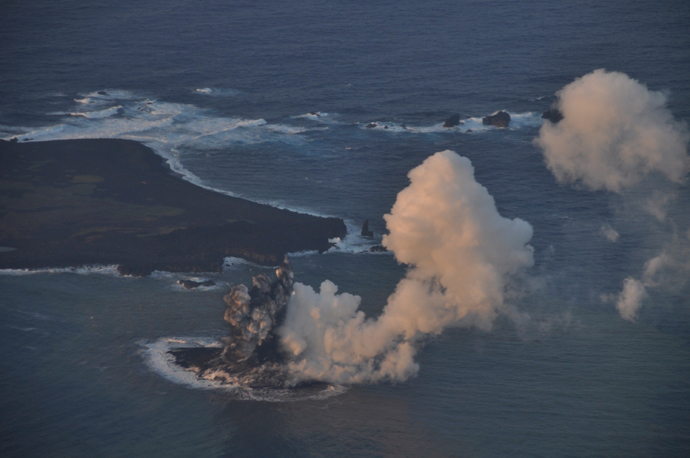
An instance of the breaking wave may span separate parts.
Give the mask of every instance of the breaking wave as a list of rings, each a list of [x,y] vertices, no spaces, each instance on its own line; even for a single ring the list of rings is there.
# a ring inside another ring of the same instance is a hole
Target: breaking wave
[[[340,123],[335,119],[338,115],[335,113],[331,113],[316,111],[318,112],[311,112],[304,114],[291,117],[294,119],[303,119],[328,124],[333,124]]]
[[[361,235],[361,226],[356,224],[352,221],[345,220],[348,235],[344,238],[335,238],[328,241],[335,244],[327,253],[369,254],[377,254],[383,253],[392,254],[385,250],[377,250],[376,248],[381,246],[381,234],[375,235],[371,237],[366,237]]]
[[[232,89],[221,88],[213,87],[206,87],[202,88],[198,88],[194,90],[195,93],[201,95],[217,97],[233,97],[239,95],[240,91]]]

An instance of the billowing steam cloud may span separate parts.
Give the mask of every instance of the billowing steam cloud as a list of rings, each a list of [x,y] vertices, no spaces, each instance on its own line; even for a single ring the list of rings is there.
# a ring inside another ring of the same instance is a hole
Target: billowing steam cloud
[[[399,194],[390,214],[385,216],[389,235],[384,237],[383,244],[394,253],[397,260],[409,266],[406,277],[400,281],[378,319],[368,319],[358,308],[361,298],[348,294],[337,294],[337,285],[324,280],[318,293],[308,286],[296,282],[284,324],[279,330],[292,381],[319,380],[334,383],[353,383],[386,380],[403,380],[416,372],[414,341],[422,335],[442,332],[448,326],[477,326],[487,329],[499,313],[513,313],[504,298],[510,278],[533,263],[533,248],[527,244],[532,237],[532,228],[526,221],[503,218],[498,212],[493,199],[486,189],[475,181],[473,168],[469,160],[450,151],[443,151],[432,156],[408,174],[411,184]]]
[[[580,182],[591,190],[606,190],[617,192],[638,182],[644,176],[653,171],[659,171],[676,183],[682,180],[690,167],[690,163],[686,151],[690,136],[686,125],[676,121],[666,107],[667,97],[661,92],[650,91],[643,85],[620,72],[610,72],[600,69],[575,80],[557,93],[558,99],[557,106],[564,118],[556,124],[545,122],[535,143],[543,149],[546,164],[560,183]]]
[[[690,169],[690,157],[686,154],[690,135],[686,124],[675,120],[666,106],[667,98],[663,93],[650,91],[643,85],[622,73],[597,70],[576,80],[558,92],[557,107],[564,117],[559,123],[545,122],[534,144],[542,148],[547,166],[560,183],[581,183],[590,190],[606,190],[619,193],[641,181],[644,177],[653,172],[661,173],[674,183],[682,183]],[[647,261],[641,280],[630,276],[623,281],[623,289],[619,294],[601,296],[604,300],[614,302],[621,316],[628,320],[634,320],[643,302],[648,296],[647,288],[667,286],[687,277],[690,272],[690,245],[685,237],[674,236],[674,241],[656,257]],[[665,192],[657,189],[640,205],[660,222],[666,222],[666,207],[676,196],[674,192]],[[602,233],[611,241],[616,241],[620,235],[609,224],[602,226]],[[627,194],[626,199],[635,198]]]

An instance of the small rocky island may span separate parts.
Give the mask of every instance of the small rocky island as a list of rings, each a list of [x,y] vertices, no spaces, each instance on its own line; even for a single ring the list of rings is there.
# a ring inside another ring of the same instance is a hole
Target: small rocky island
[[[10,142],[0,140],[0,269],[58,267],[117,264],[121,274],[143,276],[157,270],[176,272],[216,272],[221,270],[225,256],[239,257],[263,265],[279,265],[287,253],[309,250],[325,251],[332,246],[328,239],[346,236],[345,222],[336,218],[323,218],[284,210],[228,196],[202,188],[184,180],[176,174],[149,148],[135,141],[112,139],[86,139],[42,142]]]

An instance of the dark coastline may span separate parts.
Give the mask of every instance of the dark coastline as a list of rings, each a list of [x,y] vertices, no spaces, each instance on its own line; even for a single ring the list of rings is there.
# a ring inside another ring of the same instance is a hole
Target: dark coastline
[[[221,270],[224,257],[238,257],[263,265],[279,265],[286,253],[310,250],[324,251],[331,247],[328,238],[345,237],[346,228],[342,219],[324,218],[284,210],[221,194],[193,185],[171,171],[162,158],[147,147],[135,141],[111,139],[89,139],[40,142],[9,142],[0,140],[0,247],[17,248],[12,251],[0,251],[0,269],[15,269],[117,264],[122,275],[147,275],[154,270],[177,272],[216,272]]]

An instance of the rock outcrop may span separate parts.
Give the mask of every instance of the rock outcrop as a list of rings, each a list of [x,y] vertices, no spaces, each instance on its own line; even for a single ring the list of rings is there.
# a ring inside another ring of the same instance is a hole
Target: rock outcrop
[[[556,108],[550,108],[550,109],[542,113],[542,118],[547,120],[554,124],[558,123],[559,122],[563,119],[563,116],[561,112]]]
[[[373,237],[374,234],[373,231],[369,230],[369,221],[365,220],[363,224],[361,232],[361,236],[366,237]]]
[[[485,125],[489,125],[494,126],[500,128],[504,128],[508,127],[511,119],[509,114],[505,111],[500,111],[493,114],[494,115],[487,116],[482,119],[482,123]]]
[[[452,116],[447,119],[446,120],[443,125],[444,128],[451,128],[457,126],[461,124],[459,114],[453,114]]]
[[[206,287],[215,286],[216,284],[213,280],[208,280],[199,282],[192,280],[186,279],[184,280],[178,280],[177,283],[186,289],[194,289],[200,287]]]

